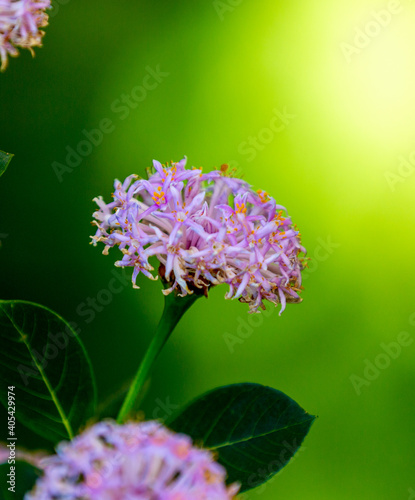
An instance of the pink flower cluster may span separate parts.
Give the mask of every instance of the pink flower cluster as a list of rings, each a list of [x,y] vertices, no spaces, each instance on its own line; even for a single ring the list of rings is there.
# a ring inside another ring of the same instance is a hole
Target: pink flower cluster
[[[0,46],[1,72],[6,69],[8,62],[8,55],[15,57],[19,54],[17,47],[26,48],[30,50],[33,56],[33,47],[42,45],[42,39],[44,32],[38,28],[46,27],[48,23],[48,16],[44,10],[51,8],[51,0],[0,0]]]
[[[239,485],[225,486],[226,470],[213,460],[212,454],[205,450],[193,447],[191,440],[188,436],[173,433],[157,422],[128,423],[124,425],[118,425],[111,421],[105,421],[94,425],[75,438],[72,442],[62,443],[57,447],[57,454],[43,460],[42,465],[44,474],[37,482],[33,491],[25,495],[25,500],[118,500],[122,499],[139,500],[229,500],[235,497],[239,489]]]
[[[132,279],[134,288],[138,274],[142,273],[151,279],[155,279],[149,259],[155,255],[164,268],[164,276],[171,286],[162,292],[168,294],[176,290],[181,295],[191,294],[197,288],[206,290],[209,286],[227,283],[230,288],[225,297],[229,299],[238,299],[249,304],[250,312],[257,312],[259,308],[264,308],[263,300],[282,305],[280,315],[287,302],[300,302],[301,276],[304,261],[300,254],[305,252],[300,240],[300,233],[293,227],[291,219],[283,213],[287,211],[263,190],[253,191],[247,182],[228,175],[226,165],[219,170],[204,174],[201,168],[185,169],[186,158],[179,162],[164,166],[157,161],[153,161],[154,169],[145,181],[132,174],[122,183],[116,179],[113,201],[107,205],[100,196],[94,199],[100,209],[94,213],[94,223],[99,227],[93,239],[93,245],[102,242],[105,246],[103,253],[107,254],[110,247],[118,246],[124,257],[115,263],[116,267],[133,267]]]

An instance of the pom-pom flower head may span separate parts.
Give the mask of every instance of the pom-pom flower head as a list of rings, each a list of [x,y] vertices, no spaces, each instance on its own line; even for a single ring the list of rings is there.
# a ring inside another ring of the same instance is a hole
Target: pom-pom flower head
[[[47,26],[48,22],[48,16],[44,10],[51,8],[51,0],[0,0],[0,58],[2,63],[0,70],[4,72],[8,63],[8,55],[15,57],[19,54],[17,47],[29,49],[34,56],[33,47],[41,47],[44,33],[40,28]]]
[[[229,299],[236,298],[249,304],[251,312],[257,312],[259,308],[264,308],[263,299],[282,305],[281,313],[284,309],[286,302],[300,302],[302,259],[300,253],[306,253],[300,242],[300,233],[293,227],[291,219],[284,215],[285,208],[281,206],[265,191],[253,191],[245,181],[227,175],[227,167],[223,166],[221,170],[204,174],[200,168],[185,169],[186,159],[165,166],[154,160],[154,170],[149,173],[148,180],[140,179],[135,175],[131,175],[122,182],[115,180],[114,202],[106,204],[101,197],[94,198],[100,209],[94,213],[94,222],[98,227],[92,243],[104,242],[104,255],[111,247],[118,246],[124,257],[114,265],[134,268],[132,279],[134,288],[138,274],[142,273],[151,279],[157,279],[150,272],[154,270],[148,259],[155,255],[161,264],[160,273],[170,286],[162,292],[168,294],[177,290],[179,295],[187,295],[198,289],[206,292],[210,286],[226,283],[231,287],[225,297]]]
[[[193,446],[190,438],[185,435],[175,434],[156,422],[129,423],[124,425],[117,425],[111,421],[97,423],[69,443],[62,443],[58,446],[56,455],[47,458],[42,461],[43,477],[39,479],[33,491],[25,496],[25,500],[51,500],[55,499],[76,500],[118,500],[122,499],[139,500],[229,500],[235,497],[239,489],[238,485],[225,486],[226,471],[222,466],[215,462],[211,453]]]

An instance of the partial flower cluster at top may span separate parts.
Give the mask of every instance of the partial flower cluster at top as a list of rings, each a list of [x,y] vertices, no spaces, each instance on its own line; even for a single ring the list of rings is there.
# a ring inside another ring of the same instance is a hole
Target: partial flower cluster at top
[[[25,495],[25,500],[81,500],[118,500],[122,499],[139,500],[232,500],[240,489],[238,485],[225,486],[226,472],[222,466],[215,462],[211,453],[205,450],[194,447],[191,440],[188,436],[171,432],[155,421],[118,425],[111,421],[105,421],[94,425],[69,442],[61,443],[57,449],[57,454],[42,460],[43,475],[37,482],[33,491]]]
[[[44,32],[39,29],[48,25],[48,16],[44,10],[51,8],[51,0],[0,0],[0,46],[1,72],[6,69],[8,62],[8,55],[15,57],[19,54],[17,47],[29,49],[34,56],[33,47],[42,46],[42,39]]]
[[[186,158],[179,162],[163,165],[154,160],[154,170],[149,173],[148,180],[140,179],[135,175],[131,175],[122,183],[116,179],[113,201],[107,205],[100,196],[94,199],[100,208],[94,214],[94,222],[98,227],[92,243],[102,242],[105,246],[103,253],[107,254],[111,247],[118,246],[123,254],[122,259],[116,262],[116,266],[133,268],[132,280],[134,287],[139,272],[152,279],[156,279],[150,272],[154,270],[149,261],[149,257],[156,256],[164,268],[164,277],[171,286],[163,291],[166,295],[176,290],[181,295],[191,294],[197,288],[207,290],[210,286],[225,283],[231,287],[225,297],[229,299],[236,298],[249,304],[251,313],[265,307],[262,301],[267,300],[275,304],[281,303],[281,314],[287,302],[300,302],[301,276],[303,261],[301,254],[306,252],[300,241],[300,234],[293,226],[291,219],[283,213],[287,211],[263,190],[253,191],[245,181],[227,175],[227,165],[216,171],[204,174],[201,168],[185,169]]]

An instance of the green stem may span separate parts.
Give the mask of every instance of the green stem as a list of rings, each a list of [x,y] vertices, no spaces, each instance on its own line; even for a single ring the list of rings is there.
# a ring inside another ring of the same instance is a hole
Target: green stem
[[[190,294],[183,297],[177,297],[174,292],[166,296],[163,313],[152,341],[141,363],[127,394],[117,418],[117,423],[122,423],[126,421],[137,399],[148,376],[153,364],[176,326],[184,314],[190,307],[201,295],[196,293]]]

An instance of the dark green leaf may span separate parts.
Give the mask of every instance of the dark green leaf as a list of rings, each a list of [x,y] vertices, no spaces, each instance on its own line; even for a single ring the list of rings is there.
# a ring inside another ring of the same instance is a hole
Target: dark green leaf
[[[0,150],[0,176],[5,172],[10,162],[14,155],[7,153],[4,152]]]
[[[96,396],[95,385],[91,365],[84,348],[73,329],[59,315],[42,306],[24,301],[0,301],[0,377],[2,381],[0,388],[0,402],[8,407],[8,386],[14,386],[15,402],[16,407],[15,417],[32,430],[55,443],[59,440],[71,438],[86,422],[94,413]]]
[[[29,463],[22,461],[17,461],[13,464],[9,464],[7,463],[0,465],[0,498],[3,500],[19,500],[23,499],[25,494],[32,489],[36,481],[40,475],[41,471]],[[14,470],[10,469],[14,466]]]
[[[306,436],[315,417],[304,411],[297,403],[280,391],[257,384],[243,383],[218,388],[198,398],[168,424],[174,431],[190,435],[196,443],[215,452],[219,456],[218,460],[228,471],[228,483],[240,482],[242,492],[256,487],[268,480],[290,461]]]

